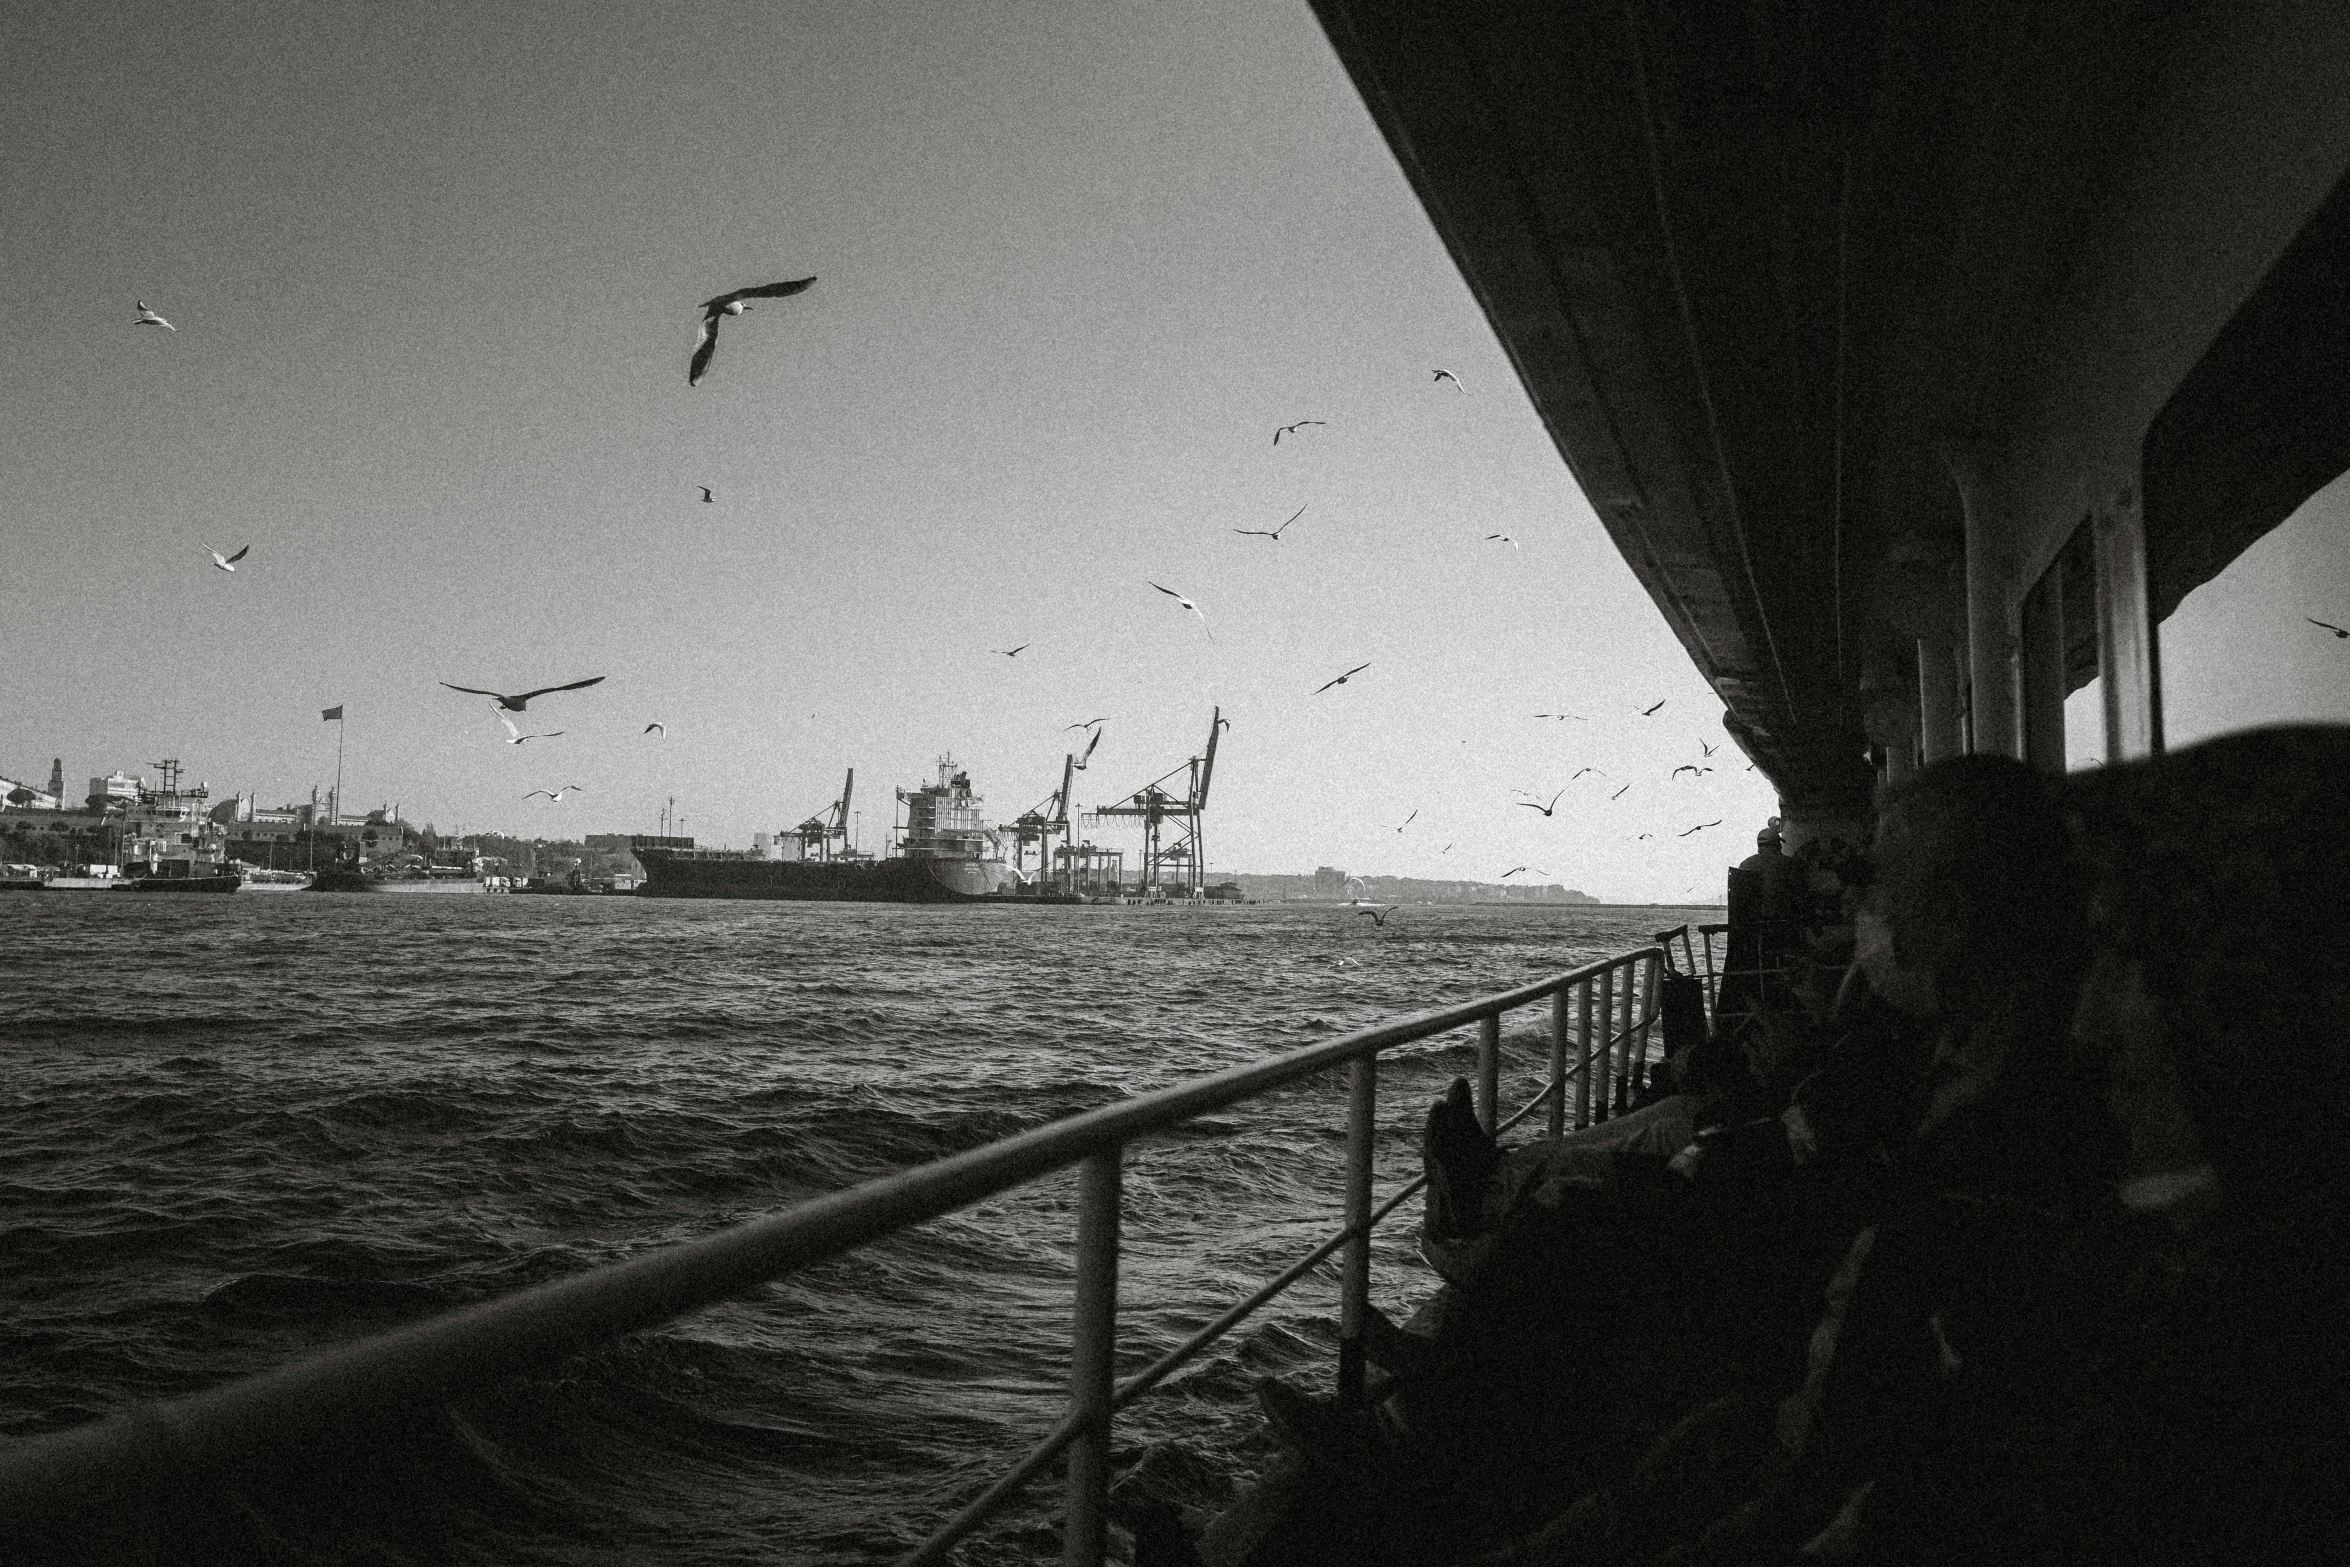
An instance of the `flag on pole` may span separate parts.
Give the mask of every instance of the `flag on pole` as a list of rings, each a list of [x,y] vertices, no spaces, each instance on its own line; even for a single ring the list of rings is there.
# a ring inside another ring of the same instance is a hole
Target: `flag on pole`
[[[322,721],[342,721],[344,714],[343,707],[339,705],[322,710]]]

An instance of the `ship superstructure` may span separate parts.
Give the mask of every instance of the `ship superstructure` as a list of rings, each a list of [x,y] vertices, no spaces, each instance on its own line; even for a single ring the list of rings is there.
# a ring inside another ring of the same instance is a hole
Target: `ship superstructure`
[[[856,850],[849,837],[855,770],[849,770],[839,799],[791,831],[757,835],[750,851],[700,848],[687,838],[635,838],[630,847],[647,872],[641,895],[809,901],[956,902],[1050,896],[1005,859],[1002,835],[987,824],[969,776],[949,755],[939,758],[935,782],[894,792],[905,819],[893,822],[891,852],[879,857]]]

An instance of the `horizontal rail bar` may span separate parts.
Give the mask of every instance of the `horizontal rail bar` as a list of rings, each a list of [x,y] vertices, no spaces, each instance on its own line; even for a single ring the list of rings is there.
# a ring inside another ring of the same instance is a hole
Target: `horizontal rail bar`
[[[1414,1015],[1065,1118],[699,1238],[455,1310],[190,1395],[0,1448],[0,1539],[84,1527],[104,1513],[126,1528],[159,1476],[197,1470],[224,1482],[264,1469],[273,1455],[362,1429],[380,1412],[458,1397],[520,1370],[548,1364],[609,1338],[659,1324],[742,1293],[784,1273],[951,1212],[1106,1150],[1385,1049],[1442,1034],[1645,959],[1655,949],[1638,949],[1499,993]]]

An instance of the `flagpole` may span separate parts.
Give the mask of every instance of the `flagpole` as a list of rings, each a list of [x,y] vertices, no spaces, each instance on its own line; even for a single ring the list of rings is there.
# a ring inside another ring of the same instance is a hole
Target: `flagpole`
[[[334,819],[334,825],[339,827],[341,812],[341,791],[343,784],[343,768],[344,742],[347,726],[338,709],[338,746],[337,783],[333,798],[332,815]]]

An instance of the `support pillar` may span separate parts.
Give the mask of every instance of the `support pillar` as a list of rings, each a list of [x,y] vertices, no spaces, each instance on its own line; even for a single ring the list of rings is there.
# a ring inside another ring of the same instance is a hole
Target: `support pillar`
[[[1969,443],[1953,446],[1946,455],[1959,491],[1964,516],[1970,752],[2020,757],[2022,752],[2018,633],[2012,562],[2005,530],[2012,519],[1998,501],[1998,488],[1990,473],[1992,465],[1979,446]]]
[[[1961,656],[1954,643],[1938,638],[1921,638],[1918,643],[1921,763],[1928,765],[1965,752],[1957,681]]]
[[[2051,564],[2023,604],[2021,662],[2025,759],[2035,771],[2061,777],[2066,768],[2064,714],[2066,687],[2066,634],[2063,611],[2065,573],[2062,558]]]
[[[2155,626],[2151,618],[2143,520],[2136,485],[2124,485],[2111,505],[2098,508],[2092,519],[2096,566],[2099,646],[2107,759],[2112,763],[2159,753],[2163,750],[2158,651]]]

